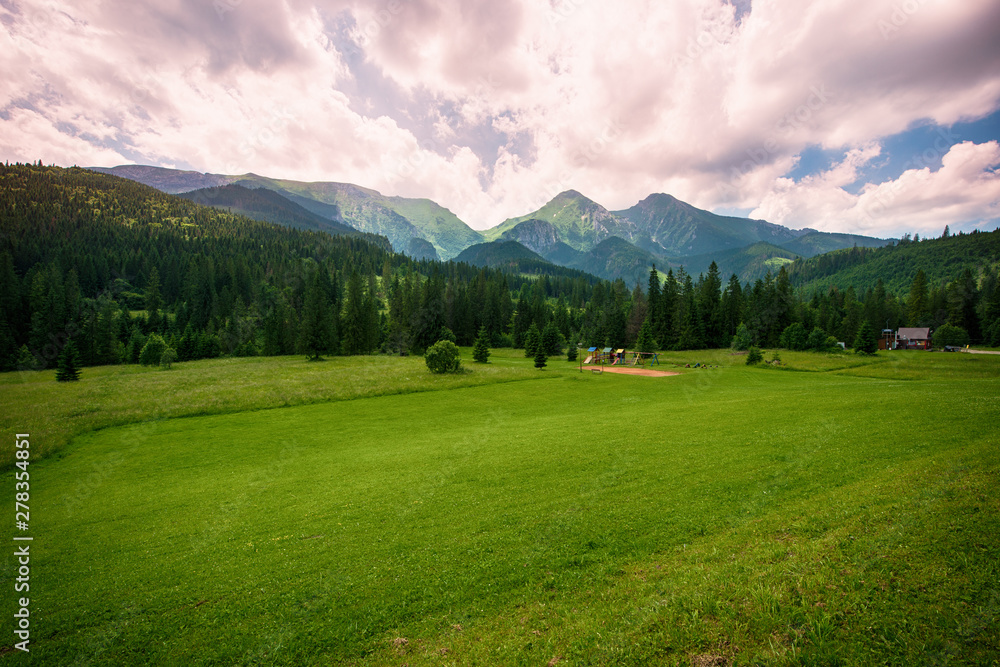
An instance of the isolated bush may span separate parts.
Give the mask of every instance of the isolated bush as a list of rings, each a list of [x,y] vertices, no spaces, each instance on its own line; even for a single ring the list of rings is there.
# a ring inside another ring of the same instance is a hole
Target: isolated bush
[[[752,337],[748,329],[745,324],[741,322],[738,327],[736,333],[732,339],[731,346],[734,350],[741,351],[746,351],[752,346]]]
[[[440,331],[438,336],[438,340],[445,340],[449,341],[453,343],[457,343],[457,338],[453,331],[449,328],[447,326],[443,326]]]
[[[160,367],[163,369],[169,370],[178,357],[177,351],[170,347],[167,347],[163,352],[160,359]]]
[[[578,357],[578,350],[577,343],[573,342],[569,344],[567,354],[567,360],[570,362],[575,362]]]
[[[746,365],[755,365],[759,363],[763,360],[763,356],[762,352],[759,347],[754,346],[750,346],[746,360]]]
[[[460,367],[460,350],[452,341],[442,340],[432,345],[425,353],[425,363],[432,373],[450,373],[457,372]]]
[[[946,346],[966,346],[969,342],[969,336],[967,331],[962,327],[950,324],[944,324],[935,331],[932,337],[933,346],[937,348],[942,348]]]
[[[167,349],[166,341],[159,335],[154,333],[149,336],[139,355],[138,361],[141,365],[146,366],[158,365],[165,349]]]

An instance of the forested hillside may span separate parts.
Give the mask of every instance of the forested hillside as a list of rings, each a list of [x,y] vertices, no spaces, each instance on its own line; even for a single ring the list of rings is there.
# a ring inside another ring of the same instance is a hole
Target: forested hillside
[[[502,345],[513,315],[512,291],[530,293],[532,278],[462,264],[416,261],[358,238],[283,227],[193,203],[126,179],[83,170],[29,165],[0,165],[0,363],[5,371],[17,367],[52,367],[67,340],[74,339],[85,365],[135,362],[152,335],[159,335],[183,360],[224,355],[354,353],[419,349],[437,341],[443,327],[450,328],[462,344],[470,344],[481,326]],[[582,307],[593,289],[593,279],[545,276],[537,285],[544,299],[563,299],[565,309]]]
[[[872,288],[881,280],[888,291],[901,295],[906,294],[918,271],[922,269],[930,285],[936,285],[952,281],[968,268],[977,277],[996,272],[1000,265],[1000,230],[990,232],[976,232],[931,239],[915,240],[905,237],[896,244],[879,248],[857,247],[827,253],[819,256],[797,261],[789,266],[789,275],[795,285],[808,291],[836,286],[841,289],[852,287],[860,291]]]
[[[662,349],[691,349],[728,346],[736,333],[741,345],[824,347],[832,336],[851,345],[867,321],[869,328],[952,325],[973,341],[1000,344],[1000,283],[987,262],[978,273],[946,257],[995,259],[995,235],[980,234],[939,242],[949,252],[935,266],[925,257],[904,291],[888,288],[907,280],[891,272],[891,249],[833,254],[833,261],[860,272],[867,265],[882,267],[868,289],[819,285],[815,290],[796,290],[785,266],[751,283],[731,275],[727,282],[714,261],[696,278],[679,268],[662,276],[653,269],[643,283],[630,290],[624,280],[604,281],[529,257],[504,268],[477,267],[464,262],[418,261],[361,238],[280,226],[197,204],[126,179],[85,170],[25,165],[0,166],[0,369],[52,368],[72,340],[84,365],[159,362],[161,352],[172,349],[180,361],[216,356],[361,354],[418,352],[445,336],[470,346],[482,328],[492,346],[525,346],[534,327],[559,351],[567,344]],[[860,261],[867,252],[879,262]],[[911,245],[935,248],[931,241]]]

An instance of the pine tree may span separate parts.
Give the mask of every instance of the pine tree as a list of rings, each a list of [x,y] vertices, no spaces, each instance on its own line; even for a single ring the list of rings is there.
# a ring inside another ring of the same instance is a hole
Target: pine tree
[[[485,326],[481,326],[474,344],[473,355],[474,361],[480,363],[488,363],[490,352],[488,341],[489,337]]]
[[[323,269],[319,268],[314,273],[307,288],[301,321],[298,344],[299,349],[307,355],[307,359],[311,361],[321,360],[321,354],[327,351],[330,343],[329,308],[328,300],[319,275]]]
[[[878,349],[878,340],[876,331],[866,319],[861,325],[854,340],[853,346],[855,353],[872,355],[876,353]]]
[[[547,356],[545,353],[544,347],[538,344],[537,350],[534,356],[534,366],[539,369],[544,368],[547,364]]]
[[[561,354],[562,348],[560,340],[560,333],[554,321],[550,321],[545,327],[541,335],[541,346],[547,356],[556,356]]]
[[[78,381],[80,373],[80,365],[79,354],[74,342],[70,340],[63,349],[58,361],[58,365],[56,375],[56,381],[63,382]]]
[[[652,325],[649,317],[644,321],[639,331],[636,344],[638,351],[648,353],[656,351],[656,344],[652,334]]]
[[[907,301],[907,319],[911,326],[919,326],[927,316],[929,308],[928,286],[926,274],[919,268],[911,284],[909,295]]]
[[[524,335],[524,341],[525,357],[530,358],[534,357],[541,346],[541,340],[539,331],[535,323],[532,323]]]

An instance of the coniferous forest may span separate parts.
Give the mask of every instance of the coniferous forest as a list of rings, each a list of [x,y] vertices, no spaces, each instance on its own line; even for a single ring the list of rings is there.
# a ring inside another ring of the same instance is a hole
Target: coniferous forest
[[[386,240],[287,228],[200,205],[121,178],[77,168],[45,167],[40,164],[0,166],[0,369],[55,368],[70,340],[82,366],[127,363],[157,364],[223,356],[419,353],[443,337],[470,347],[482,329],[493,347],[524,347],[532,330],[547,340],[548,354],[570,345],[628,347],[695,349],[749,344],[823,350],[831,338],[851,344],[867,322],[869,329],[951,325],[973,342],[1000,346],[1000,288],[994,259],[968,250],[997,242],[997,232],[906,243],[876,250],[849,250],[794,264],[751,284],[721,276],[715,264],[695,278],[680,266],[651,271],[646,285],[607,282],[569,268],[531,273],[415,259],[392,252]],[[863,292],[830,271],[840,264],[860,276],[871,257],[885,276],[864,273]],[[936,261],[924,271],[912,247],[926,247]],[[902,270],[886,274],[900,256],[906,260]],[[808,290],[796,289],[794,281],[811,283]]]

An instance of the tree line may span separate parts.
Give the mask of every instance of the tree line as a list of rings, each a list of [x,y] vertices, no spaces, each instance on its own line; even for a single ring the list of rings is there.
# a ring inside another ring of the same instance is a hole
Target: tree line
[[[904,296],[889,292],[881,280],[860,294],[850,287],[796,292],[786,270],[743,285],[734,274],[725,284],[715,263],[696,278],[678,266],[661,275],[654,266],[645,285],[574,275],[527,275],[451,262],[416,260],[360,238],[286,228],[199,205],[128,180],[84,170],[28,165],[0,165],[0,369],[53,368],[70,340],[84,365],[157,362],[168,349],[178,361],[224,356],[419,353],[444,338],[469,347],[479,338],[495,347],[538,348],[544,338],[547,355],[578,345],[664,349],[728,347],[738,331],[758,346],[804,348],[810,339],[853,341],[865,322],[876,330],[906,326],[960,327],[971,340],[1000,344],[1000,283],[994,273],[975,275],[968,269],[949,282],[933,282],[920,271]]]

